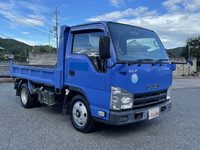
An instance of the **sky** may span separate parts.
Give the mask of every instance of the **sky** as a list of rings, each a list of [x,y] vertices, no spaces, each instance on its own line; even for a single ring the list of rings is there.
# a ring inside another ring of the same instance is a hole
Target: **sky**
[[[0,37],[8,38],[13,38],[31,45],[36,45],[49,44],[49,40],[52,46],[55,46],[55,32],[50,32],[55,24],[55,11],[57,6],[59,12],[58,16],[59,26],[64,25],[70,26],[97,21],[113,21],[142,27],[153,30],[157,33],[164,45],[166,49],[185,46],[188,38],[200,35],[200,4],[199,0],[0,0]]]

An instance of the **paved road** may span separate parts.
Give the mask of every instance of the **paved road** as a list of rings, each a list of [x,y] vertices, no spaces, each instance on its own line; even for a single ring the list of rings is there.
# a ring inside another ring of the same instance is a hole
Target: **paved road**
[[[195,77],[190,77],[192,78],[184,78],[180,79],[182,78],[174,79],[173,78],[173,82],[172,86],[173,84],[173,89],[178,89],[193,88],[199,88],[200,86],[200,78],[198,77],[199,78]]]
[[[116,127],[103,125],[99,125],[97,131],[89,134],[83,134],[74,130],[70,122],[69,116],[62,115],[59,107],[54,108],[42,107],[27,109],[22,108],[19,101],[19,97],[16,97],[13,88],[13,84],[9,83],[0,83],[0,150],[31,149],[40,150],[45,149],[49,150],[62,149],[72,150],[75,149],[79,150],[80,149],[107,149],[105,150],[114,149],[125,149],[148,150],[176,150],[174,149],[183,150],[196,150],[200,149],[200,116],[199,118],[200,110],[200,88],[197,87],[189,89],[181,88],[177,88],[172,92],[173,104],[173,110],[155,119],[149,121],[145,121],[120,127]],[[173,86],[176,86],[175,81]]]

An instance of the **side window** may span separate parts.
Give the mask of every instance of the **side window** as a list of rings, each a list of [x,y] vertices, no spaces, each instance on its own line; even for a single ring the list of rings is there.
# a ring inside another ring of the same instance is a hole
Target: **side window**
[[[83,54],[88,56],[91,62],[95,68],[98,72],[105,72],[106,68],[106,60],[101,60],[99,56],[99,44],[100,36],[103,36],[104,34],[103,30],[98,32],[94,32],[82,33],[75,33],[74,35],[73,48],[72,53],[75,54]]]
[[[74,34],[73,52],[75,54],[85,54],[89,56],[90,57],[99,57],[99,42],[100,36],[103,36],[104,35],[103,30],[102,32],[98,32],[84,33],[80,33]]]

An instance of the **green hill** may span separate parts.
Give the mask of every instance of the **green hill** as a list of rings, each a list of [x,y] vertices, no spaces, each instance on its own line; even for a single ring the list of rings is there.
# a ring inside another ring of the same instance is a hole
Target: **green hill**
[[[176,56],[181,56],[182,50],[183,52],[184,47],[176,47],[178,48],[168,49],[167,48],[167,52],[168,52],[173,55]]]
[[[1,50],[0,53],[3,54],[15,54],[13,55],[20,54],[25,54],[25,51],[30,51],[32,50],[32,46],[29,45],[19,41],[12,39],[5,39],[0,37],[0,47],[3,47],[4,49],[5,50]]]
[[[2,50],[0,50],[0,61],[3,60],[5,60],[4,55],[5,54],[12,54],[14,55],[14,59],[18,61],[25,61],[27,58],[29,52],[33,51],[37,53],[39,53],[56,52],[56,48],[52,47],[53,46],[43,45],[38,45],[32,46],[19,41],[13,39],[3,38],[0,37],[0,47],[5,48]]]

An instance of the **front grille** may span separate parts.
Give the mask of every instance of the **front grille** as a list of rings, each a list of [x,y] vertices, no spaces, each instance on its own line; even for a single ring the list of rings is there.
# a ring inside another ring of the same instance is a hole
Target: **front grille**
[[[145,93],[135,94],[134,97],[134,102],[133,109],[144,108],[142,107],[147,107],[162,103],[168,100],[166,98],[167,94],[167,90],[160,90],[162,91],[151,92]]]

